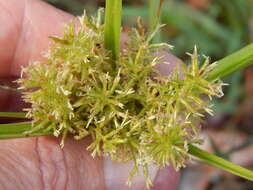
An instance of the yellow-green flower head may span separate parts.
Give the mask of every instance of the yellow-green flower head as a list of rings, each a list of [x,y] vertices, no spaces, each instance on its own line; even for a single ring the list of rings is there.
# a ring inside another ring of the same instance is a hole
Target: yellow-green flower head
[[[50,131],[56,136],[61,136],[62,140],[61,145],[64,146],[64,140],[69,134],[78,140],[90,135],[93,140],[88,148],[93,156],[97,155],[109,155],[112,159],[122,161],[133,160],[135,165],[129,177],[133,176],[141,168],[148,179],[147,164],[152,163],[159,167],[164,167],[171,163],[177,169],[184,166],[188,157],[188,144],[198,143],[199,122],[204,113],[212,113],[209,102],[204,100],[202,95],[222,97],[222,82],[218,80],[211,82],[207,80],[208,73],[212,70],[208,57],[200,66],[196,49],[191,55],[192,61],[191,65],[179,65],[169,77],[161,76],[153,67],[160,62],[160,57],[156,56],[155,52],[170,46],[166,44],[152,44],[151,40],[155,33],[145,35],[141,28],[133,29],[129,36],[127,46],[121,53],[119,60],[115,62],[110,59],[111,53],[104,46],[104,26],[100,24],[100,17],[89,20],[85,15],[80,18],[81,26],[77,29],[72,22],[65,29],[63,37],[51,37],[52,44],[46,57],[47,61],[33,63],[23,70],[27,77],[19,80],[20,87],[25,90],[23,97],[26,102],[31,103],[31,107],[26,109],[28,117],[33,119],[34,126],[31,132],[38,130]],[[180,78],[178,69],[182,71],[184,76]]]

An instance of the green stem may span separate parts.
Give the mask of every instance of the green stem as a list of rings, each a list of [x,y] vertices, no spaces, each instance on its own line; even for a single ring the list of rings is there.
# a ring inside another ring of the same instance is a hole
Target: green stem
[[[38,133],[27,134],[23,134],[19,133],[15,134],[0,134],[0,140],[13,139],[20,138],[35,137],[46,136],[50,136],[53,134],[48,132],[47,133],[43,132],[36,132]]]
[[[32,123],[30,122],[22,122],[18,123],[14,123],[4,124],[0,124],[0,140],[5,139],[22,138],[26,137],[30,137],[43,136],[51,135],[53,134],[49,132],[45,132],[41,131],[33,133],[27,134],[24,132],[30,131],[32,126]]]
[[[189,153],[194,156],[198,158],[207,163],[217,167],[234,174],[241,177],[245,178],[251,181],[253,181],[253,172],[247,169],[240,167],[240,166],[228,161],[223,159],[219,157],[204,151],[192,145],[189,145]]]
[[[158,5],[158,1],[156,0],[148,0],[148,10],[149,26],[149,30],[152,31],[153,31],[153,30],[158,23],[158,19],[156,15]]]
[[[16,92],[20,92],[21,91],[16,88],[13,88],[8,86],[0,85],[0,89],[8,90]]]
[[[105,22],[105,33],[104,35],[105,47],[112,52],[112,58],[113,60],[117,60],[119,58],[120,54],[120,40],[121,26],[122,6],[122,0],[106,0]]]
[[[160,13],[161,11],[162,5],[164,1],[165,0],[159,0],[161,1],[155,0],[148,0],[148,4],[149,10],[148,8],[149,25],[150,31],[153,31],[156,27],[159,22]]]
[[[208,79],[209,80],[211,81],[216,79],[219,78],[223,78],[233,73],[234,72],[244,68],[248,66],[253,63],[253,44],[251,44],[230,55],[218,61],[216,66],[215,66],[213,71],[209,74]]]
[[[0,112],[0,117],[4,117],[19,118],[26,118],[26,113],[24,112]]]
[[[149,7],[148,11],[149,23],[149,31],[152,33],[157,27],[160,21],[160,14],[164,0],[159,0],[161,1],[155,0],[149,0],[148,3],[148,7]],[[160,30],[158,31],[157,31],[155,36],[152,41],[155,42],[161,42],[161,34]]]

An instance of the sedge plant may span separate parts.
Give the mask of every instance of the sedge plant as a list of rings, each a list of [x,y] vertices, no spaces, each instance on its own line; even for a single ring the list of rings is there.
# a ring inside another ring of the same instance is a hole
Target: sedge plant
[[[107,155],[114,160],[125,162],[131,160],[135,163],[129,175],[128,184],[135,174],[142,170],[146,178],[148,188],[152,184],[148,172],[148,165],[153,164],[159,168],[172,164],[177,170],[185,166],[187,161],[193,156],[203,161],[250,180],[253,180],[253,172],[202,150],[196,147],[203,141],[198,137],[200,130],[199,124],[205,113],[212,114],[211,104],[205,98],[219,97],[223,96],[222,88],[224,84],[220,79],[251,64],[253,59],[253,45],[248,46],[229,56],[215,63],[210,63],[209,57],[205,57],[204,62],[200,63],[196,47],[190,56],[191,64],[187,65],[181,64],[167,77],[161,76],[154,66],[160,63],[162,57],[157,56],[156,52],[163,50],[168,50],[172,47],[165,43],[153,43],[152,40],[161,27],[158,23],[146,33],[139,20],[136,28],[129,32],[125,49],[120,51],[121,18],[122,0],[106,0],[105,23],[102,22],[103,10],[99,9],[96,17],[89,18],[85,13],[79,18],[80,27],[76,27],[74,23],[67,24],[62,37],[51,36],[52,44],[49,49],[44,62],[33,62],[22,71],[26,76],[18,79],[19,89],[23,95],[24,101],[30,103],[31,107],[25,108],[23,113],[0,112],[1,117],[29,118],[31,122],[25,122],[0,125],[0,139],[53,135],[61,138],[61,144],[63,148],[65,139],[69,137],[79,140],[88,136],[92,136],[92,141],[88,147],[93,157]]]

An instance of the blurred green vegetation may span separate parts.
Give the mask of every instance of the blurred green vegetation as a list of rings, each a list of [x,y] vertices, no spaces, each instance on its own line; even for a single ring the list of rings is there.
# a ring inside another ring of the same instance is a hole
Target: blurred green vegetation
[[[250,41],[250,30],[249,23],[251,16],[251,6],[252,2],[249,0],[210,0],[210,2],[206,1],[206,7],[201,9],[197,9],[192,4],[182,0],[165,0],[161,16],[161,22],[166,24],[166,26],[162,31],[162,35],[161,40],[166,41],[175,46],[173,53],[181,58],[181,57],[185,57],[185,52],[190,52],[195,44],[198,46],[202,53],[208,55],[214,59],[219,59],[249,43]],[[94,13],[97,7],[104,6],[104,0],[44,0],[72,14],[78,15],[82,14],[84,8],[90,13]],[[123,14],[124,26],[133,26],[137,16],[142,16],[146,24],[149,23],[148,18],[154,17],[154,15],[149,15],[148,5],[152,0],[147,1],[143,0],[132,1],[130,0],[125,0]]]
[[[251,9],[253,4],[252,0],[177,0],[165,0],[161,14],[160,21],[166,25],[159,34],[159,40],[167,42],[176,47],[171,52],[185,61],[187,61],[188,58],[184,52],[192,52],[194,45],[197,45],[200,54],[202,54],[210,56],[212,61],[215,61],[235,51],[251,42],[252,37],[250,24],[252,19]],[[226,96],[221,100],[214,100],[215,106],[215,112],[222,112],[227,114],[231,114],[235,112],[243,95],[241,84],[242,76],[241,71],[224,80],[231,85],[225,88]],[[123,22],[124,28],[129,28],[134,25],[138,16],[141,16],[147,28],[149,23],[151,23],[150,18],[153,18],[157,15],[152,15],[153,13],[149,8],[153,6],[154,1],[158,2],[158,0],[123,0],[124,5],[123,12]],[[92,14],[96,12],[97,7],[104,7],[104,0],[44,0],[74,15],[81,15],[85,7],[88,14]],[[202,2],[202,7],[195,6],[198,2]]]

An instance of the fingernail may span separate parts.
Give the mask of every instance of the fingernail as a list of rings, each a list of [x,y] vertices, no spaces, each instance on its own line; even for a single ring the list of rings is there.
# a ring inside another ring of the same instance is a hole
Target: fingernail
[[[132,169],[134,165],[135,164],[131,161],[122,163],[123,162],[112,161],[109,157],[105,157],[104,160],[104,175],[106,188],[112,190],[116,189],[125,190],[141,190],[146,189],[146,180],[141,170],[140,168],[140,172],[133,177],[131,186],[126,185],[126,182]],[[155,177],[157,173],[157,170],[154,165],[149,165],[149,174],[152,181],[154,181]]]

